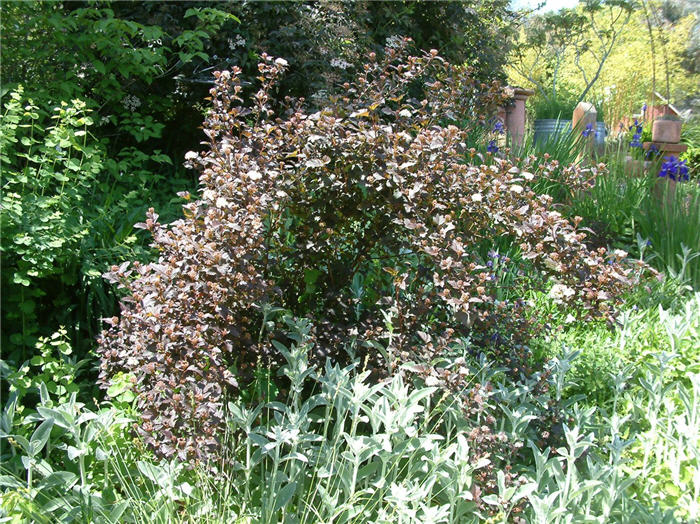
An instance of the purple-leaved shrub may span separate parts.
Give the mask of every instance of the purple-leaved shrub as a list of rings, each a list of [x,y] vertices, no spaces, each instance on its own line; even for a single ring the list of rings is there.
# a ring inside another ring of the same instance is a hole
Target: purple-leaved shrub
[[[159,455],[202,461],[216,451],[223,421],[225,395],[262,360],[271,356],[261,325],[260,307],[271,303],[314,317],[316,352],[341,360],[348,344],[375,360],[378,343],[392,360],[428,363],[466,335],[501,348],[514,373],[526,371],[524,354],[512,354],[512,348],[522,348],[533,328],[525,301],[501,297],[502,282],[481,252],[497,239],[509,241],[529,273],[512,272],[513,286],[551,287],[552,297],[577,316],[611,318],[622,291],[634,281],[635,267],[623,264],[625,253],[587,249],[583,232],[554,209],[551,198],[534,193],[532,183],[561,167],[531,160],[532,172],[525,171],[500,158],[485,166],[467,145],[470,130],[485,123],[503,101],[500,86],[476,83],[468,68],[449,65],[434,52],[408,58],[401,47],[388,49],[382,60],[371,54],[363,72],[323,109],[309,115],[300,101],[274,100],[275,83],[286,67],[285,60],[262,56],[258,89],[245,104],[239,70],[218,72],[204,129],[209,150],[186,155],[188,165],[200,169],[201,195],[184,206],[184,218],[165,226],[152,209],[142,227],[150,231],[159,256],[157,263],[116,267],[106,277],[127,290],[120,317],[110,319],[100,339],[102,384],[118,371],[129,371],[136,377],[137,404],[143,415],[138,430]],[[590,179],[593,171],[570,167],[563,169],[574,184]],[[364,275],[365,293],[356,295],[357,275]]]

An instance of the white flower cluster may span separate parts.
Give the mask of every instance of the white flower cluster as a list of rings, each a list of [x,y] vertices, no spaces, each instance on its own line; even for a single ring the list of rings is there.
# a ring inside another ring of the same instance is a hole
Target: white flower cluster
[[[319,90],[311,95],[310,97],[313,102],[317,104],[320,104],[327,101],[328,97],[328,91],[324,90]]]
[[[567,286],[560,284],[555,284],[551,289],[549,293],[550,298],[554,299],[557,302],[567,299],[571,298],[575,294],[575,290]]]
[[[86,75],[86,72],[90,66],[89,64],[82,64],[79,68],[78,72],[76,75],[79,79],[84,79]]]
[[[338,58],[333,58],[330,62],[331,67],[339,68],[344,70],[349,68],[352,65],[350,63],[342,59]]]
[[[133,95],[126,95],[122,101],[123,106],[129,111],[134,111],[143,104],[142,103],[141,100],[137,97]]]
[[[227,41],[227,42],[229,49],[233,50],[237,48],[238,47],[243,47],[246,45],[246,41],[239,33],[234,40],[230,38]]]
[[[385,43],[386,47],[393,48],[397,48],[401,46],[403,41],[403,38],[397,35],[394,35],[387,38]]]

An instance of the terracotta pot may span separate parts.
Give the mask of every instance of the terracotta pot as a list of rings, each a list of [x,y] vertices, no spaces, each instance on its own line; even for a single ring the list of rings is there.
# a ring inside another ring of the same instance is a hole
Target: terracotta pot
[[[681,123],[679,120],[664,120],[658,119],[653,122],[652,131],[652,141],[656,142],[673,143],[680,143]]]

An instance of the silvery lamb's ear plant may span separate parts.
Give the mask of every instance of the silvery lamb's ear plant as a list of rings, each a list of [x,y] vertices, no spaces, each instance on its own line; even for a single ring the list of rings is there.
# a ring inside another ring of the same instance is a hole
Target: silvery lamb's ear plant
[[[81,515],[93,522],[269,522],[429,522],[524,521],[537,523],[676,522],[696,519],[700,378],[696,372],[674,381],[681,356],[660,354],[638,371],[631,365],[618,369],[613,380],[612,410],[608,413],[562,395],[575,352],[550,361],[541,372],[514,382],[507,373],[479,359],[457,358],[447,365],[464,378],[464,390],[447,393],[432,386],[415,386],[410,379],[426,381],[441,369],[407,364],[402,373],[372,385],[358,363],[343,367],[328,361],[322,369],[310,363],[312,328],[308,321],[283,317],[290,345],[277,344],[286,364],[280,369],[281,385],[291,392],[286,402],[273,401],[247,406],[240,399],[229,402],[225,460],[192,470],[175,460],[156,462],[145,456],[127,465],[119,450],[103,438],[123,425],[118,412],[90,412],[74,399],[57,404],[42,387],[40,409],[27,420],[30,431],[18,424],[11,398],[0,418],[3,441],[16,433],[15,458],[5,462],[15,469],[0,478],[5,490],[2,508],[24,504],[22,512],[38,522]],[[508,446],[482,449],[482,424],[491,417],[494,435],[502,435]],[[677,319],[669,324],[683,350],[688,348],[687,334],[696,325]],[[547,409],[559,398],[560,433],[547,423]],[[470,395],[480,395],[484,411],[471,411]],[[27,490],[27,464],[32,466],[31,490]],[[553,433],[544,443],[541,432],[547,427]],[[690,308],[677,314],[693,316],[695,300]]]
[[[473,520],[482,513],[476,500],[479,496],[472,473],[487,466],[490,460],[484,456],[477,458],[470,446],[469,425],[453,426],[444,434],[435,430],[447,420],[461,420],[459,416],[445,415],[459,408],[449,396],[441,394],[433,387],[413,387],[399,375],[376,384],[367,383],[369,372],[357,370],[357,364],[345,367],[327,362],[322,371],[309,364],[310,327],[307,321],[286,319],[292,343],[288,348],[276,343],[286,362],[279,373],[288,379],[290,395],[286,404],[275,401],[249,408],[234,400],[228,407],[233,460],[225,478],[238,485],[238,495],[221,503],[235,516],[261,522],[354,522],[380,521],[419,522],[463,522]]]
[[[644,376],[639,378],[639,386],[632,399],[634,407],[634,419],[642,421],[637,441],[632,450],[638,468],[641,472],[640,480],[635,486],[641,498],[661,504],[664,508],[675,507],[678,517],[696,520],[700,515],[700,451],[700,374],[692,372],[683,379],[668,382],[664,381],[670,359],[668,355],[659,354],[657,364],[647,364]]]
[[[563,425],[564,443],[555,449],[547,448],[541,451],[531,439],[528,444],[534,460],[533,467],[529,474],[531,481],[527,485],[526,495],[530,504],[529,511],[532,521],[538,523],[561,522],[609,522],[612,517],[619,518],[618,500],[635,479],[623,473],[621,451],[631,443],[621,441],[618,433],[619,423],[614,427],[608,460],[597,445],[600,436],[591,431],[593,409],[580,409],[575,404],[571,413],[576,422],[574,426]]]
[[[3,410],[1,438],[11,445],[11,454],[9,458],[3,450],[3,464],[0,485],[7,490],[3,498],[10,501],[9,507],[3,507],[11,516],[17,507],[37,522],[59,521],[81,517],[96,522],[117,522],[128,506],[114,498],[108,468],[108,453],[104,445],[104,437],[112,437],[112,432],[122,432],[130,420],[110,409],[94,412],[77,402],[75,392],[66,402],[54,403],[45,385],[40,384],[40,402],[35,412],[20,420],[14,416],[15,399],[11,397]],[[102,461],[103,467],[94,467]]]
[[[626,365],[613,372],[610,412],[574,404],[565,409],[570,424],[564,426],[565,443],[554,450],[529,442],[534,464],[522,473],[538,486],[528,496],[530,507],[526,510],[532,522],[692,522],[697,519],[700,471],[698,465],[700,379],[691,358],[696,350],[693,334],[697,328],[697,295],[690,298],[676,314],[664,310],[657,318],[665,324],[657,326],[668,338],[668,347],[681,348],[681,353],[640,354],[636,365]],[[627,319],[630,337],[647,318],[637,315]],[[614,339],[620,344],[640,345],[636,340],[624,341],[624,333]]]

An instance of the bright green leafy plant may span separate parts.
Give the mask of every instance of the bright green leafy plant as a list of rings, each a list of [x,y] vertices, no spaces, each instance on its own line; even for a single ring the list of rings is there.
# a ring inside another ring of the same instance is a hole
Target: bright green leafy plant
[[[91,134],[93,121],[84,103],[78,100],[55,107],[49,119],[43,118],[38,107],[29,99],[23,98],[21,88],[11,93],[5,104],[2,120],[2,136],[3,186],[1,219],[3,262],[4,270],[2,274],[4,314],[18,327],[8,341],[26,355],[25,347],[34,347],[37,333],[36,317],[44,292],[42,283],[50,279],[64,286],[75,285],[79,277],[79,257],[75,257],[90,229],[90,196],[103,168],[104,152]]]

